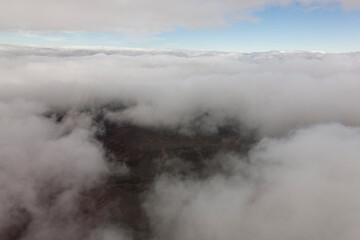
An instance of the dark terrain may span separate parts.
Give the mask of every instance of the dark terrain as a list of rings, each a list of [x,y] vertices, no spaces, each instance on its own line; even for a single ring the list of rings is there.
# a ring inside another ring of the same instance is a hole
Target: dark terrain
[[[103,129],[102,133],[97,135],[97,139],[103,146],[106,152],[107,159],[111,174],[104,179],[101,184],[83,193],[79,203],[78,210],[71,216],[66,216],[80,225],[81,231],[73,236],[65,236],[59,239],[87,239],[89,230],[99,227],[114,225],[126,230],[135,240],[150,239],[152,234],[147,217],[142,207],[143,199],[157,175],[166,172],[187,176],[191,175],[204,179],[210,172],[217,171],[216,166],[208,165],[207,161],[222,152],[232,151],[245,155],[253,141],[253,137],[241,134],[230,126],[221,128],[218,134],[207,134],[195,133],[191,135],[181,134],[175,131],[160,129],[138,127],[130,124],[119,125],[105,120],[100,116],[95,121],[96,125],[101,125]],[[15,209],[16,220],[9,223],[7,227],[0,230],[0,240],[7,240],[26,239],[26,231],[32,220],[32,216],[25,209]],[[51,198],[56,198],[56,193],[51,192],[44,195],[47,202],[51,202]],[[68,221],[66,218],[55,221]],[[62,121],[62,115],[56,121]]]

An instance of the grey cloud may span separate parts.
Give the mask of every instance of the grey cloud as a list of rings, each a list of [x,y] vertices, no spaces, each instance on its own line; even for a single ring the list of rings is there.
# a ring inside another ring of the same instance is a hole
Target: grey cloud
[[[145,205],[156,233],[156,239],[174,239],[178,240],[193,239],[254,239],[258,240],[267,239],[344,239],[349,240],[358,238],[360,233],[357,224],[360,219],[360,213],[358,205],[360,194],[358,190],[360,164],[359,159],[360,153],[359,148],[360,132],[359,128],[351,128],[336,124],[329,124],[308,128],[297,131],[286,137],[278,139],[265,139],[256,146],[246,160],[231,154],[219,157],[218,161],[231,171],[226,174],[218,173],[204,180],[165,175],[159,177]]]
[[[77,207],[80,193],[95,185],[107,171],[104,160],[103,150],[93,139],[88,117],[83,115],[69,116],[62,124],[58,124],[52,119],[43,116],[48,110],[44,105],[32,102],[16,100],[6,103],[0,101],[0,233],[0,237],[7,240],[11,234],[7,233],[7,229],[15,228],[27,232],[23,239],[70,239],[80,237],[84,230],[79,229],[82,222],[75,217],[79,214]]]
[[[99,32],[142,33],[153,33],[171,30],[175,26],[181,26],[187,28],[195,29],[209,27],[217,27],[227,25],[228,18],[247,19],[251,19],[251,12],[256,9],[260,9],[270,5],[282,5],[289,4],[296,1],[288,0],[263,0],[249,1],[227,0],[214,0],[210,1],[198,0],[148,0],[144,1],[134,0],[130,1],[126,0],[108,0],[104,1],[94,0],[86,0],[76,1],[64,0],[60,1],[54,0],[45,1],[37,0],[18,0],[8,1],[2,0],[0,12],[0,30],[7,31],[27,30],[38,31],[76,31]],[[358,1],[354,0],[302,0],[297,2],[305,4],[310,4],[315,3],[326,4],[337,2],[341,4],[347,9],[358,9],[360,6]]]

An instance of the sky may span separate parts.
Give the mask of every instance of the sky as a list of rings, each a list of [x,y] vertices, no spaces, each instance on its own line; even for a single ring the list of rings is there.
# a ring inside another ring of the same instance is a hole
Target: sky
[[[55,46],[96,46],[142,48],[156,48],[256,52],[276,50],[294,51],[298,50],[330,52],[347,52],[360,51],[360,4],[353,0],[341,0],[335,1],[321,0],[317,1],[305,0],[295,2],[290,0],[260,0],[251,2],[230,0],[194,1],[173,1],[152,0],[147,2],[141,1],[121,1],[109,0],[105,2],[93,0],[88,3],[84,1],[50,1],[46,4],[38,0],[25,1],[21,0],[10,2],[4,2],[0,11],[0,44]]]

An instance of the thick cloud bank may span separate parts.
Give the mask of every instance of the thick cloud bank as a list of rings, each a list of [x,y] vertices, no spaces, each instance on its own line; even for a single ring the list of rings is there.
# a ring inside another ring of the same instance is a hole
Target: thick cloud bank
[[[270,5],[285,5],[293,3],[312,4],[322,4],[326,5],[334,3],[338,3],[347,9],[359,9],[360,5],[358,0],[256,0],[252,1],[236,0],[212,0],[210,1],[200,0],[108,0],[104,1],[100,0],[79,0],[75,1],[67,0],[49,0],[45,1],[37,0],[14,0],[10,1],[0,0],[0,30],[4,31],[15,30],[50,31],[76,31],[103,32],[105,31],[125,33],[133,32],[138,33],[153,33],[170,30],[172,27],[177,26],[194,29],[209,27],[217,27],[227,25],[230,19],[251,19],[251,12],[257,9],[261,9]]]
[[[116,101],[128,107],[125,111],[108,113],[109,118],[121,121],[127,121],[146,126],[162,126],[179,129],[199,121],[202,131],[216,132],[217,127],[234,121],[263,134],[282,134],[294,128],[314,124],[336,122],[352,126],[360,126],[360,111],[356,103],[360,101],[360,91],[360,53],[330,54],[303,52],[290,53],[273,52],[248,54],[219,52],[196,52],[164,50],[94,49],[18,48],[2,46],[0,61],[1,80],[0,85],[0,100],[7,101],[17,98],[46,103],[51,107],[64,108],[81,108],[99,105]]]
[[[198,131],[208,134],[216,134],[220,126],[237,126],[240,131],[250,130],[257,133],[258,141],[249,152],[241,155],[225,152],[207,162],[219,167],[201,177],[192,174],[185,176],[176,171],[159,175],[144,198],[143,204],[154,239],[173,239],[177,240],[198,239],[242,239],[246,240],[279,239],[359,239],[360,195],[358,188],[360,181],[360,111],[357,105],[360,100],[360,53],[330,54],[306,52],[281,52],[247,53],[161,50],[44,48],[0,46],[0,235],[20,237],[7,229],[18,228],[26,229],[25,240],[68,239],[129,239],[129,235],[117,226],[93,227],[97,225],[85,218],[80,206],[83,193],[96,186],[109,171],[106,165],[104,150],[94,136],[97,130],[92,113],[101,109],[104,118],[120,124],[125,122],[140,126],[171,129],[188,134]],[[61,120],[53,112],[64,114]]]

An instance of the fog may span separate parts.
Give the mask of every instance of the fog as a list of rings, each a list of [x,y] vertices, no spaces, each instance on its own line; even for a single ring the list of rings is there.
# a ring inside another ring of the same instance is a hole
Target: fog
[[[28,240],[57,239],[132,239],[131,235],[119,226],[107,226],[95,227],[83,218],[79,208],[81,195],[99,184],[109,172],[104,148],[95,136],[100,129],[93,120],[93,113],[102,109],[106,119],[118,124],[129,123],[139,126],[174,130],[182,134],[217,134],[219,127],[231,124],[239,127],[240,131],[253,131],[257,141],[248,153],[240,155],[233,152],[219,153],[209,164],[217,163],[220,167],[203,178],[166,173],[160,174],[144,197],[143,206],[149,219],[154,239],[242,239],[246,240],[279,239],[358,239],[360,234],[357,224],[360,219],[360,193],[358,189],[360,172],[360,111],[356,104],[360,101],[360,53],[335,54],[315,52],[271,52],[257,53],[99,48],[42,48],[2,46],[0,50],[0,232],[12,225],[18,226],[27,222],[25,218],[32,218],[22,239]],[[60,122],[54,113],[65,114]]]
[[[357,226],[360,219],[360,210],[359,205],[360,193],[358,189],[360,165],[359,159],[360,155],[360,129],[333,124],[334,125],[321,125],[297,131],[281,139],[264,139],[252,150],[247,163],[232,153],[218,157],[226,171],[212,176],[208,179],[204,180],[165,175],[159,177],[146,205],[152,220],[158,239],[242,239],[246,240],[253,239],[329,239],[358,239],[360,232]]]
[[[106,174],[107,170],[104,160],[102,148],[93,140],[89,117],[82,115],[69,116],[62,124],[58,124],[42,115],[47,108],[42,104],[18,100],[7,103],[0,103],[0,218],[0,237],[6,239],[7,233],[2,232],[7,228],[21,225],[26,223],[28,217],[32,220],[27,232],[27,239],[62,239],[77,236],[83,231],[77,225],[77,215],[79,214],[78,203],[79,194],[97,183],[100,179],[101,175]]]

